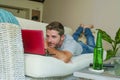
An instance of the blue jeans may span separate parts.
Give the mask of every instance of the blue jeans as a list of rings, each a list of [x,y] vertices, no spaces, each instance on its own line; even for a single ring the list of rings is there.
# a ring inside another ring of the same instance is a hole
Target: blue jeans
[[[86,44],[81,41],[78,41],[78,40],[80,36],[83,31],[83,27],[79,26],[81,27],[77,27],[79,28],[72,34],[74,35],[72,35],[75,40],[82,46],[83,50],[82,54],[87,53],[93,53],[95,45],[94,37],[90,29],[89,28],[85,28],[85,32],[84,33],[87,40],[87,43]]]

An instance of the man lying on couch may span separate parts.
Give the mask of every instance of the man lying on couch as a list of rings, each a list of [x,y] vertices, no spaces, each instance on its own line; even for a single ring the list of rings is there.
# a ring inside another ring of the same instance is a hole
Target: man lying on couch
[[[46,34],[45,49],[46,49],[48,54],[52,55],[52,56],[65,62],[66,63],[70,61],[72,57],[72,56],[76,56],[84,53],[93,53],[93,50],[95,46],[94,35],[93,37],[91,30],[89,29],[93,27],[93,25],[85,25],[81,24],[73,35],[73,37],[69,35],[65,34],[64,33],[64,26],[59,22],[53,22],[49,24],[46,27]],[[84,31],[85,37],[86,35],[87,43],[88,44],[84,44],[82,41],[78,41],[78,39],[83,31]]]

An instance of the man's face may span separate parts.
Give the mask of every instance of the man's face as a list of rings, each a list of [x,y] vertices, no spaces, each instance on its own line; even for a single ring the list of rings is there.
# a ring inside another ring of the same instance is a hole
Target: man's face
[[[46,39],[48,43],[48,47],[56,48],[57,47],[61,46],[62,43],[64,39],[64,36],[60,36],[58,33],[58,31],[54,30],[47,30],[46,33]]]

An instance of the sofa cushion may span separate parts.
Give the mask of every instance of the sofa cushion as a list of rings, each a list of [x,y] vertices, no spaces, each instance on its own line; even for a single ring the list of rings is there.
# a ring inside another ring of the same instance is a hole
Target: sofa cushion
[[[93,53],[88,53],[90,54],[83,54],[72,58],[71,61],[72,62],[66,63],[65,63],[62,61],[58,59],[48,56],[35,55],[31,54],[25,54],[25,74],[28,76],[37,78],[46,77],[52,77],[61,76],[65,76],[71,74],[75,71],[77,71],[84,68],[85,67],[89,66],[89,64],[93,62]],[[106,57],[106,51],[104,51],[104,61]]]
[[[65,76],[71,74],[75,71],[83,68],[89,65],[89,63],[93,62],[92,61],[92,54],[84,55],[85,54],[76,57],[75,59],[74,57],[70,63],[65,63],[62,61],[52,57],[41,56],[39,55],[25,54],[25,75],[32,77],[38,78],[45,77],[50,77],[61,76]]]

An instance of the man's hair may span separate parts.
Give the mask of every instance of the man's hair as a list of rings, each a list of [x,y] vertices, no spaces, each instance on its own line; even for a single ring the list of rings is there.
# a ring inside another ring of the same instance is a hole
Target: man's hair
[[[54,30],[58,31],[58,33],[61,37],[64,33],[64,26],[59,22],[55,21],[53,22],[52,22],[46,26],[46,30]]]

